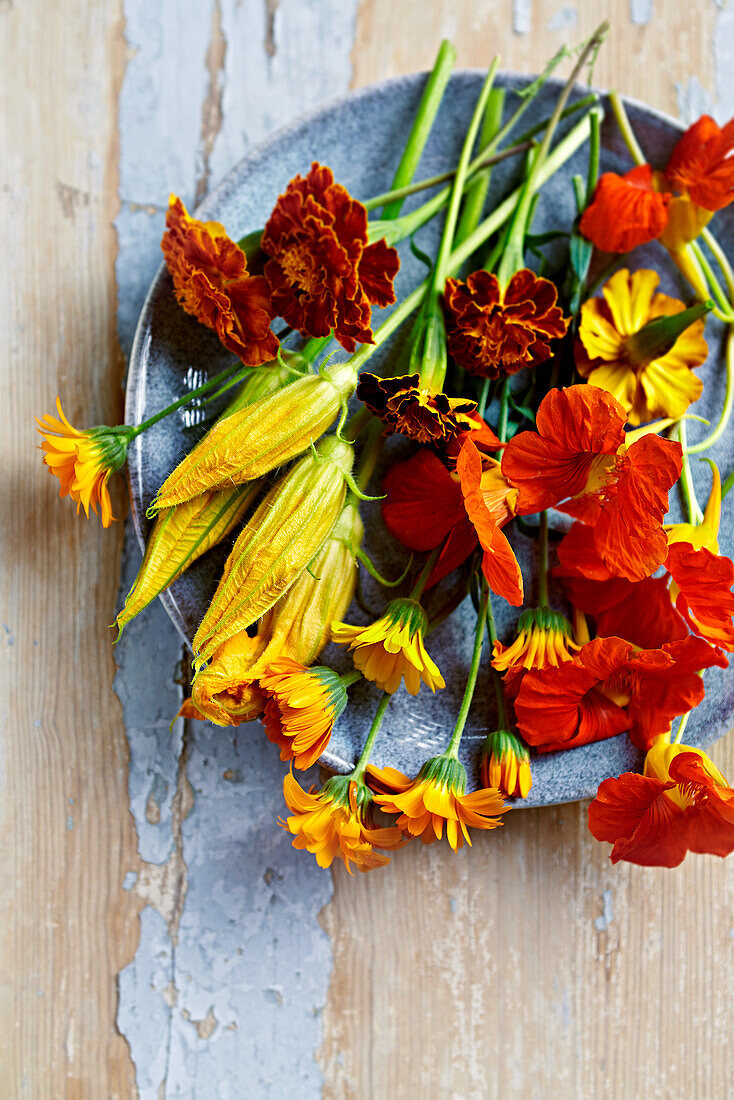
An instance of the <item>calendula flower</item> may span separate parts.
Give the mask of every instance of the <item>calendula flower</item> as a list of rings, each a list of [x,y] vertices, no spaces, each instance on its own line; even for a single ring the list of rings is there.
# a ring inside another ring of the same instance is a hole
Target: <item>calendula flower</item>
[[[36,421],[42,438],[43,462],[60,482],[59,494],[61,498],[68,496],[77,504],[77,515],[82,506],[88,518],[90,510],[100,515],[103,527],[108,528],[114,519],[107,481],[111,474],[120,469],[125,462],[131,430],[121,427],[100,426],[80,431],[72,426],[63,411],[58,396],[56,404],[58,418],[47,414]]]
[[[172,472],[158,491],[150,512],[172,506],[206,491],[244,483],[264,475],[306,451],[326,430],[333,421],[344,402],[349,399],[356,383],[356,371],[345,362],[322,374],[305,376],[257,400],[240,407],[218,421]]]
[[[161,246],[172,278],[177,299],[186,311],[215,332],[224,346],[249,366],[257,366],[275,358],[279,342],[270,327],[274,314],[271,306],[269,288],[265,277],[248,273],[246,254],[227,234],[223,226],[215,222],[202,222],[190,217],[180,199],[171,194]]]
[[[354,352],[357,342],[372,343],[371,305],[386,306],[396,301],[393,283],[400,264],[397,251],[382,240],[369,244],[367,210],[336,182],[330,169],[314,163],[306,177],[296,176],[279,198],[264,230],[261,247],[270,258],[263,269],[270,286],[274,310],[303,335],[325,337],[332,333],[347,351]]]
[[[580,648],[573,640],[571,626],[564,615],[547,607],[524,610],[518,621],[515,640],[508,646],[498,641],[494,644],[492,665],[497,671],[505,672],[509,669],[541,669],[558,666],[571,658],[574,651]]]
[[[221,580],[193,640],[196,667],[201,667],[228,638],[256,622],[286,593],[322,548],[342,512],[346,493],[345,477],[349,475],[354,455],[350,445],[333,436],[321,439],[312,452],[294,465],[263,499],[240,534],[226,562]]]
[[[269,740],[279,747],[281,760],[292,760],[297,768],[306,769],[316,762],[327,747],[335,721],[346,707],[347,701],[346,685],[341,677],[330,669],[320,666],[307,668],[291,658],[282,657],[274,661],[259,681],[259,687],[266,697],[262,722]]]
[[[637,581],[651,575],[665,560],[668,544],[661,524],[668,509],[668,491],[680,476],[682,460],[681,446],[650,433],[625,437],[626,413],[614,396],[589,384],[550,391],[541,403],[536,417],[537,432],[523,431],[511,439],[502,456],[502,473],[519,491],[517,514],[532,514],[554,506],[593,528],[595,546],[605,565],[616,575]]]
[[[610,859],[615,863],[622,860],[645,866],[675,867],[682,862],[687,852],[707,853],[723,857],[734,851],[734,791],[704,751],[684,744],[669,744],[666,738],[658,738],[646,755],[643,775],[631,772],[603,781],[589,807],[589,828],[594,838],[614,844]]]
[[[375,802],[388,813],[398,814],[397,826],[412,836],[419,836],[424,843],[429,844],[442,837],[445,825],[447,840],[454,851],[462,847],[465,840],[471,847],[468,828],[492,829],[502,824],[500,817],[506,805],[500,792],[493,788],[479,790],[466,795],[466,772],[462,764],[452,756],[446,755],[433,758],[425,763],[413,781],[396,769],[367,766],[368,783],[382,792],[375,795]]]
[[[398,432],[418,443],[445,447],[461,433],[472,429],[474,422],[472,418],[477,408],[475,402],[462,398],[450,398],[445,394],[420,386],[420,374],[384,378],[365,372],[360,375],[357,396],[386,427],[386,434]]]
[[[396,827],[374,827],[365,820],[369,812],[371,796],[367,788],[348,777],[333,777],[318,794],[304,791],[291,773],[284,777],[284,797],[291,814],[282,825],[294,835],[293,847],[311,852],[320,867],[329,868],[335,858],[340,858],[351,875],[353,864],[361,873],[388,864],[391,858],[373,850],[377,848],[393,850],[405,843],[401,830]]]
[[[703,304],[687,311],[681,301],[655,292],[659,282],[659,274],[650,270],[629,271],[622,268],[612,276],[602,289],[603,298],[593,298],[583,304],[575,358],[578,372],[593,385],[613,394],[625,411],[630,424],[638,425],[659,416],[679,419],[701,394],[704,384],[692,371],[706,361],[708,348],[704,337]]]
[[[519,731],[525,741],[542,752],[554,751],[608,738],[626,730],[634,744],[646,751],[657,737],[667,732],[673,719],[698,705],[705,693],[700,671],[713,666],[726,667],[727,661],[722,653],[700,638],[689,636],[684,639],[666,643],[657,649],[643,650],[617,637],[602,637],[586,643],[575,657],[556,668],[526,672],[514,703]]]
[[[451,278],[446,281],[444,303],[449,351],[458,364],[473,374],[492,379],[515,373],[524,367],[533,367],[549,358],[552,353],[551,342],[565,336],[569,322],[557,303],[557,290],[553,283],[524,268],[512,274],[506,287],[502,288],[496,275],[483,270],[470,274],[465,282]]]
[[[416,696],[422,681],[433,693],[438,688],[445,688],[445,682],[438,668],[426,651],[423,638],[427,625],[427,617],[421,605],[416,600],[400,598],[392,601],[380,618],[368,626],[354,626],[341,622],[334,622],[332,629],[333,642],[350,646],[354,663],[366,679],[373,681],[384,691],[392,694],[397,691],[404,677],[407,692]]]
[[[502,729],[490,733],[483,743],[480,766],[480,777],[483,788],[495,788],[508,797],[526,797],[532,786],[532,776],[528,749],[512,730]]]

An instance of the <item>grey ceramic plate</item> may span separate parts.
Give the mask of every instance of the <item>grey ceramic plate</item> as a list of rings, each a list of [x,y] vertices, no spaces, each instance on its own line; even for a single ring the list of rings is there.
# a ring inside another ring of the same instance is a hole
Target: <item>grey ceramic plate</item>
[[[328,165],[356,197],[366,198],[388,188],[423,87],[425,73],[383,82],[347,96],[283,130],[239,163],[197,211],[198,217],[222,221],[235,239],[264,224],[277,196],[296,173],[305,173],[314,159]],[[152,286],[141,315],[131,359],[127,393],[126,421],[134,423],[169,403],[231,361],[214,336],[178,308],[167,272],[162,267]],[[375,763],[394,766],[410,774],[446,744],[461,697],[472,644],[473,610],[467,604],[431,637],[429,647],[449,686],[434,696],[424,689],[415,699],[401,690],[391,703],[373,758]],[[593,796],[601,779],[639,765],[640,757],[624,735],[607,741],[534,759],[532,794],[522,805],[554,804]],[[159,485],[206,429],[199,412],[174,414],[137,439],[129,457],[132,509],[139,541],[144,546],[149,526],[144,513]],[[432,176],[453,166],[483,75],[474,70],[454,74],[423,157],[417,178]],[[167,610],[186,642],[190,640],[211,597],[229,546],[222,546],[202,558],[162,597]],[[358,684],[351,691],[351,704],[336,727],[324,763],[339,772],[352,769],[379,695],[374,685]],[[734,702],[734,677],[717,669],[705,673],[706,697],[687,728],[688,740],[707,746],[728,731]],[[570,224],[574,214],[570,182],[573,174],[587,171],[583,149],[544,187],[534,223],[536,232]],[[674,120],[630,102],[629,115],[643,148],[653,162],[664,163],[682,128]],[[483,737],[496,723],[489,675],[482,676],[462,747],[470,777],[476,776],[478,751]],[[725,396],[721,326],[708,324],[710,356],[702,372],[706,385],[695,412],[714,420]],[[378,505],[364,508],[368,551],[385,573],[397,575],[402,554],[382,526]],[[689,294],[661,250],[656,245],[635,254],[635,266],[651,266],[661,271],[661,290],[689,299]],[[602,170],[626,171],[629,158],[609,113],[602,132]],[[424,269],[403,243],[397,289],[401,297],[423,278]],[[559,86],[551,80],[526,113],[521,129],[550,114]],[[515,183],[519,166],[509,161],[494,171],[492,195],[503,197]],[[532,557],[527,539],[514,535],[525,577],[528,603],[534,599]],[[726,210],[716,217],[717,236],[731,254],[734,243],[734,220]],[[510,638],[517,612],[495,599],[500,638]],[[726,473],[731,465],[732,432],[710,453]],[[384,604],[383,592],[364,576],[365,603],[377,612]],[[435,253],[439,225],[431,224],[422,231],[417,241],[428,253]],[[332,645],[321,660],[342,670],[351,666],[346,653]],[[706,498],[709,480],[705,464],[695,463],[694,475],[701,500]],[[722,552],[732,554],[732,527],[727,518],[721,534]],[[529,78],[503,74],[499,79],[511,92]],[[388,345],[372,358],[373,369],[391,353]],[[351,621],[368,621],[358,608]],[[693,423],[690,438],[706,429]],[[680,516],[676,501],[671,516]]]

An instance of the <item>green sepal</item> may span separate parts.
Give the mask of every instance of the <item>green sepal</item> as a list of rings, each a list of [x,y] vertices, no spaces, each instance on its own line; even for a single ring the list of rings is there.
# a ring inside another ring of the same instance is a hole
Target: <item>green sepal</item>
[[[696,304],[675,314],[655,318],[625,340],[625,349],[631,365],[638,367],[650,363],[671,351],[680,335],[694,323],[713,309],[715,304],[710,300]]]
[[[394,624],[399,624],[407,627],[411,636],[419,632],[425,633],[427,626],[427,615],[418,601],[408,598],[398,598],[389,603],[384,614]]]
[[[440,787],[450,789],[460,795],[465,793],[467,782],[467,773],[462,763],[452,755],[447,754],[434,757],[425,762],[420,770],[418,778],[422,780],[427,780]]]
[[[133,428],[125,426],[119,426],[112,428],[105,426],[99,426],[88,430],[89,437],[93,439],[97,445],[98,453],[105,467],[112,473],[120,469],[126,461],[128,447],[133,435]]]
[[[513,754],[518,761],[529,761],[529,751],[525,744],[513,730],[507,729],[499,729],[488,734],[482,746],[482,756],[488,758],[493,756],[499,759],[507,758]]]

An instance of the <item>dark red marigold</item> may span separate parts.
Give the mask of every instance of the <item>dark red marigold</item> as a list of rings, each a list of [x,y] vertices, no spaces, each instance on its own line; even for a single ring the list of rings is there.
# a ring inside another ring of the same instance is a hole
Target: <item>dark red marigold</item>
[[[386,426],[387,434],[398,432],[420,444],[445,446],[457,437],[459,433],[472,430],[476,425],[474,417],[477,407],[475,402],[462,398],[451,398],[442,392],[435,392],[419,386],[420,374],[384,378],[365,372],[360,377],[356,395]]]
[[[450,278],[446,282],[444,301],[449,351],[458,364],[473,374],[492,379],[515,373],[524,367],[533,367],[549,358],[552,352],[549,341],[563,337],[569,324],[557,302],[557,290],[553,283],[536,275],[527,268],[514,273],[503,292],[496,276],[483,270],[470,274],[465,282]]]
[[[357,342],[374,343],[371,326],[371,305],[386,306],[396,301],[393,282],[400,265],[397,251],[382,240],[368,245],[368,215],[365,207],[351,196],[344,187],[336,183],[331,170],[314,162],[307,177],[295,176],[279,199],[264,229],[261,247],[270,258],[263,269],[270,286],[274,310],[295,329],[309,337],[325,337],[333,330],[337,339],[348,352],[354,352]]]

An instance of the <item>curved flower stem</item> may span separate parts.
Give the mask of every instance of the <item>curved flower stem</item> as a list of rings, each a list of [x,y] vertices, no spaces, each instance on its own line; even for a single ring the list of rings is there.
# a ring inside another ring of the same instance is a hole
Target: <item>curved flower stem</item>
[[[687,455],[700,453],[708,449],[716,443],[725,430],[729,421],[734,403],[734,325],[729,327],[726,349],[726,386],[724,404],[719,421],[714,430],[703,440],[688,447],[684,446],[684,460]],[[679,430],[682,423],[680,421]]]
[[[476,227],[480,220],[487,196],[491,177],[491,168],[486,167],[472,177],[465,188],[460,217],[454,238],[456,245],[462,242]],[[490,142],[500,128],[506,93],[504,88],[492,88],[487,100],[483,115],[480,142],[483,146]]]
[[[366,491],[367,487],[378,462],[384,445],[384,437],[381,422],[374,417],[368,426],[364,444],[355,478],[359,490]]]
[[[693,241],[689,246],[693,255],[702,273],[718,304],[719,308],[713,310],[714,316],[726,323],[731,323],[734,319],[734,308],[726,296],[711,266],[697,242]]]
[[[548,528],[548,513],[545,509],[540,514],[539,557],[538,565],[539,597],[539,605],[543,608],[548,608],[548,579],[549,557]]]
[[[730,301],[734,301],[734,271],[726,255],[717,240],[709,229],[706,227],[702,231],[701,236],[716,260],[723,275],[726,283]]]
[[[411,600],[419,601],[421,597],[435,565],[443,546],[439,545],[430,554],[423,567],[409,596]]]
[[[497,435],[501,443],[506,442],[508,420],[509,402],[510,384],[509,377],[505,377],[502,386],[500,398],[500,407],[498,421]]]
[[[493,681],[498,712],[498,728],[502,729],[507,728],[508,724],[507,708],[504,694],[502,678],[498,671],[492,666]],[[492,654],[495,644],[498,640],[495,625],[491,597],[490,593],[487,605],[486,616],[490,645],[490,654]]]
[[[723,500],[734,485],[734,469],[727,477],[724,482],[722,486],[721,496]]]
[[[389,693],[384,692],[378,705],[371,727],[359,758],[350,778],[357,783],[361,782],[376,738],[382,723],[388,705],[392,697]]]
[[[477,412],[479,416],[484,417],[486,407],[489,394],[490,384],[490,379],[488,378],[483,379],[477,405]]]
[[[686,428],[684,420],[679,420],[677,428],[677,436],[683,450],[681,481],[681,486],[687,509],[689,522],[696,525],[702,521],[703,516],[697,500],[691,474],[690,464],[686,447]]]
[[[489,604],[489,589],[485,578],[483,578],[475,631],[473,652],[465,692],[450,743],[444,755],[452,756],[458,759],[458,752],[461,739],[473,698],[477,681],[487,619],[487,611]]]
[[[253,368],[240,365],[227,368],[202,385],[188,392],[170,405],[137,425],[129,429],[130,440],[134,438],[178,409],[188,404],[193,400],[226,382],[228,388],[236,384],[247,376]]]
[[[623,103],[619,94],[616,90],[610,92],[608,97],[618,126],[622,137],[635,164],[639,166],[647,163],[643,152],[634,134]]]
[[[675,737],[672,742],[674,744],[680,743],[691,713],[691,711],[688,711],[681,717]]]

